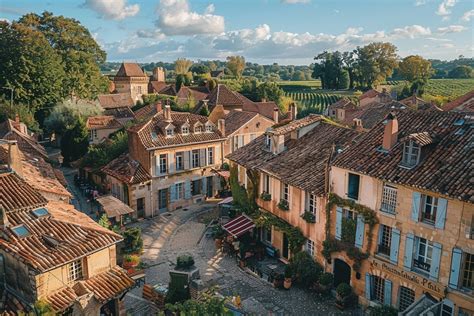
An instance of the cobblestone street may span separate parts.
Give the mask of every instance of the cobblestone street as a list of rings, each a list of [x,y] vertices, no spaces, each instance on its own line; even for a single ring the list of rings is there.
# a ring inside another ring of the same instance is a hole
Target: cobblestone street
[[[197,220],[197,215],[201,214],[212,208],[213,205],[206,204],[199,206],[195,206],[187,210],[177,210],[168,216],[164,215],[156,219],[144,221],[138,224],[142,229],[144,244],[144,252],[141,259],[148,267],[146,271],[146,283],[154,284],[159,283],[167,284],[169,280],[169,270],[174,266],[177,256],[184,253],[193,254],[195,265],[199,268],[201,277],[207,286],[216,285],[220,293],[226,296],[240,295],[242,299],[242,306],[245,312],[261,315],[350,315],[350,312],[346,313],[341,312],[335,308],[333,302],[327,298],[322,298],[313,293],[308,293],[294,287],[288,291],[275,289],[268,283],[240,269],[234,258],[224,256],[220,253],[216,253],[213,239],[204,236],[205,225]],[[127,295],[125,303],[130,313],[134,315],[148,315],[152,310],[145,308],[146,303],[142,298],[142,288],[136,288]]]

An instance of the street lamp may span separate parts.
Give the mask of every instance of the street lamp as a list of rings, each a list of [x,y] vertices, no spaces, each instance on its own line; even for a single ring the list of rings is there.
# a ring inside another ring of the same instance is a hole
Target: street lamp
[[[12,110],[13,108],[13,96],[14,88],[10,87],[6,87],[6,86],[2,88],[7,89],[9,89],[11,93],[10,94],[10,104]]]

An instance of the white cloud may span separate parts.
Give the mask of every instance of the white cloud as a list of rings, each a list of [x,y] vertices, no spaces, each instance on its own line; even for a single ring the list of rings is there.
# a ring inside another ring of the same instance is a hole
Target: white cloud
[[[444,48],[454,48],[455,46],[454,44],[450,43],[444,43],[442,44],[441,44],[437,47]]]
[[[397,38],[411,38],[411,39],[422,36],[426,36],[431,34],[431,32],[430,28],[421,26],[419,25],[412,25],[410,26],[406,26],[402,28],[396,28],[389,34]]]
[[[305,4],[310,2],[312,0],[281,0],[282,3],[289,4]]]
[[[438,33],[442,35],[449,33],[458,33],[467,30],[467,27],[460,25],[452,25],[445,27],[441,27],[437,29]]]
[[[113,20],[121,20],[125,18],[135,16],[139,12],[140,8],[138,4],[127,5],[126,0],[86,0],[84,5],[97,12],[102,17]]]
[[[416,0],[415,2],[415,6],[421,6],[426,4],[427,2],[427,0]]]
[[[447,18],[451,13],[451,9],[456,4],[457,0],[443,0],[438,7],[438,9],[436,13],[438,15],[443,16],[443,19]]]
[[[9,19],[5,18],[0,18],[0,21],[5,21],[3,22],[11,23],[11,21]]]
[[[450,42],[453,40],[443,38],[429,37],[427,37],[426,40],[428,40],[438,42]]]
[[[224,32],[224,18],[225,17],[213,14],[215,9],[213,3],[208,6],[203,14],[191,11],[189,4],[187,0],[161,0],[157,10],[158,15],[158,19],[155,24],[164,35],[185,35],[208,34],[216,34]]]
[[[464,21],[465,21],[469,22],[474,15],[474,10],[470,10],[470,11],[465,12],[462,17],[461,19]]]

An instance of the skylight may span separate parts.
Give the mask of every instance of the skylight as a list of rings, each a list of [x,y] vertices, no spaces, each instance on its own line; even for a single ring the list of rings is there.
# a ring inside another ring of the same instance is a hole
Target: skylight
[[[11,228],[14,234],[21,238],[29,236],[30,234],[28,230],[24,224],[21,224],[21,225],[14,227]]]
[[[156,132],[152,131],[151,134],[151,136],[153,140],[157,140],[158,136],[157,136]]]
[[[38,218],[44,217],[50,215],[50,214],[46,208],[38,208],[40,209],[36,209],[31,212]]]

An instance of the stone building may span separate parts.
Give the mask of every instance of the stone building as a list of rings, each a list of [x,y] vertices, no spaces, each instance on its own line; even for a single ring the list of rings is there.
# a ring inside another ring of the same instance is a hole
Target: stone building
[[[113,133],[124,127],[117,119],[112,116],[104,115],[99,116],[93,116],[88,118],[86,122],[86,127],[89,133],[89,144],[98,144],[102,142],[106,139]]]
[[[474,134],[472,117],[462,113],[406,111],[390,114],[352,146],[340,154],[332,164],[330,175],[330,187],[333,194],[339,197],[331,206],[330,217],[330,239],[337,245],[346,245],[341,248],[333,247],[326,270],[334,273],[336,282],[350,283],[364,305],[392,305],[405,315],[418,315],[429,310],[435,314],[450,315],[472,315],[474,303],[474,244],[473,239],[474,217],[474,195],[472,179],[472,167],[474,156],[472,141]],[[368,259],[357,259],[356,253],[369,255]]]
[[[148,94],[148,88],[149,78],[140,67],[137,63],[122,63],[117,73],[113,78],[115,89],[117,93],[122,93],[130,95],[134,102],[138,101],[142,99],[142,95]]]

